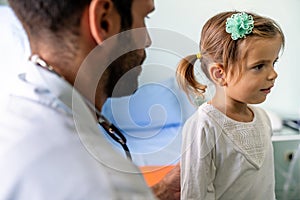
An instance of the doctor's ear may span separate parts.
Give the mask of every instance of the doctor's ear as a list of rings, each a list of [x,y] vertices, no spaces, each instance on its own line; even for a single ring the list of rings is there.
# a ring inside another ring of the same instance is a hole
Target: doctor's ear
[[[109,37],[120,32],[121,28],[121,19],[119,14],[115,8],[113,2],[110,0],[92,0],[89,6],[89,25],[91,34],[95,41],[99,44]]]
[[[211,66],[210,66],[209,70],[210,76],[213,82],[218,85],[221,86],[226,86],[227,84],[226,77],[226,73],[224,69],[223,65],[216,63]]]

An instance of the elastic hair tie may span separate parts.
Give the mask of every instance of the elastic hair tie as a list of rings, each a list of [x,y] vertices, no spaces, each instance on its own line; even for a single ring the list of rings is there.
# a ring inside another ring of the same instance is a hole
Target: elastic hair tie
[[[197,59],[201,59],[202,56],[201,53],[197,53],[196,55]]]

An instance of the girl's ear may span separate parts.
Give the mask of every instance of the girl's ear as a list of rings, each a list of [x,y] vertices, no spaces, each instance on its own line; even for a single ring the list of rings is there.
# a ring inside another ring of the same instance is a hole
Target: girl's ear
[[[113,35],[118,33],[121,29],[121,21],[120,16],[116,10],[112,1],[110,0],[92,0],[89,7],[89,25],[91,33],[92,36],[97,43],[98,44],[102,43],[104,40]]]
[[[226,76],[226,75],[223,65],[216,63],[214,63],[214,64],[210,66],[209,70],[210,76],[213,82],[218,85],[221,86],[225,86],[227,85]]]

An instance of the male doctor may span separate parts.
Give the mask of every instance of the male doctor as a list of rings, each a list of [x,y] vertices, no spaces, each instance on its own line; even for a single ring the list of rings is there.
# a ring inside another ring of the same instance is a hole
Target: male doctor
[[[156,199],[179,199],[179,166],[151,189],[147,187],[142,176],[136,166],[116,152],[106,140],[97,125],[99,121],[120,143],[126,147],[126,140],[116,133],[113,125],[102,117],[101,108],[106,99],[111,96],[118,96],[129,95],[137,89],[137,77],[141,70],[140,66],[145,58],[145,50],[151,43],[144,20],[154,9],[153,0],[79,0],[75,2],[70,0],[59,1],[53,0],[28,0],[24,1],[14,0],[9,0],[10,4],[23,26],[28,36],[32,55],[29,61],[21,67],[27,72],[17,76],[17,80],[3,90],[1,95],[0,116],[0,199]]]

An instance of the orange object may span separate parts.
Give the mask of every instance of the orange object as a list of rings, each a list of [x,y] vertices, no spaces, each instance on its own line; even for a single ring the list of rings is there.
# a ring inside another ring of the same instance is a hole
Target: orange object
[[[168,166],[144,166],[140,167],[141,172],[142,172],[146,182],[150,187],[157,183],[170,171],[176,166],[174,165],[170,165]]]

